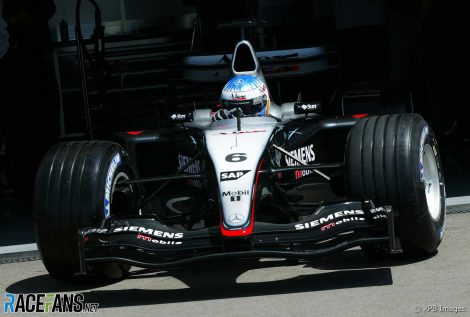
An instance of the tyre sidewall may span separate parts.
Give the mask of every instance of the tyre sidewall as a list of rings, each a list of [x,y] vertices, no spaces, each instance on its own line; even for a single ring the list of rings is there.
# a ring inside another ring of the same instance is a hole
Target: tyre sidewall
[[[434,252],[440,243],[443,237],[445,225],[445,194],[444,178],[441,160],[436,139],[432,130],[423,119],[419,117],[418,124],[414,125],[412,131],[411,148],[409,160],[409,174],[414,188],[413,199],[410,201],[404,200],[400,207],[400,221],[405,221],[406,233],[402,234],[409,240],[404,242],[429,252]],[[426,145],[429,145],[433,149],[439,175],[440,213],[437,219],[433,219],[429,211],[427,203],[422,171],[423,167],[423,153]],[[407,173],[406,169],[401,172]]]
[[[100,168],[99,177],[100,182],[99,187],[100,189],[96,198],[96,216],[100,221],[111,217],[113,213],[111,206],[113,198],[113,194],[117,186],[117,182],[125,180],[123,176],[128,179],[134,178],[136,174],[134,168],[130,163],[128,155],[119,147],[114,150],[104,163],[102,168]],[[138,191],[136,186],[132,186],[134,202],[138,200]]]

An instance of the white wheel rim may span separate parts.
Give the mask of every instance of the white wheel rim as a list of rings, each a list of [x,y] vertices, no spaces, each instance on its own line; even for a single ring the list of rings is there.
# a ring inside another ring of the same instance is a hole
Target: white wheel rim
[[[436,159],[432,148],[429,144],[425,144],[423,151],[423,161],[422,174],[425,191],[427,205],[428,207],[428,211],[434,220],[438,220],[440,216],[441,210],[441,202],[440,187],[439,174]]]
[[[120,172],[115,178],[112,186],[110,200],[110,211],[112,212],[111,208],[113,199],[113,195],[115,191],[116,185],[119,182],[123,181],[127,181],[129,180],[129,176],[124,172]],[[130,191],[133,192],[133,190],[132,186],[129,186]]]

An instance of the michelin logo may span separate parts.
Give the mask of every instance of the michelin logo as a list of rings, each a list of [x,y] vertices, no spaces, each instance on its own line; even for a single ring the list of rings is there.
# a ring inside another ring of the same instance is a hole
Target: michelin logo
[[[113,183],[113,178],[116,170],[121,163],[121,158],[119,153],[117,153],[113,158],[109,167],[108,170],[106,179],[105,190],[104,206],[105,218],[108,218],[110,215],[110,200]]]

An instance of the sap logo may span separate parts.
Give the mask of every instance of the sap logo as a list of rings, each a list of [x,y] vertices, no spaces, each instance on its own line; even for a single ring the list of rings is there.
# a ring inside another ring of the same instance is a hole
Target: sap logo
[[[220,181],[226,181],[237,180],[249,172],[251,171],[249,170],[244,170],[240,171],[235,171],[221,172],[220,175]]]

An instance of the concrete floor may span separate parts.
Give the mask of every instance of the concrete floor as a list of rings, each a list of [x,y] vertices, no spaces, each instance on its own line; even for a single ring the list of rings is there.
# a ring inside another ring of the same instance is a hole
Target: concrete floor
[[[244,261],[232,261],[200,264],[172,271],[133,270],[130,278],[112,284],[102,281],[89,281],[72,285],[63,285],[50,278],[40,261],[35,261],[0,265],[0,290],[11,293],[29,293],[76,292],[84,293],[86,302],[99,303],[98,315],[105,316],[309,316],[317,315],[340,316],[415,316],[418,309],[422,314],[443,315],[457,315],[442,310],[465,310],[456,314],[470,317],[470,253],[468,248],[470,240],[470,213],[448,215],[445,237],[436,255],[426,259],[411,261],[398,258],[372,259],[366,256],[357,248],[332,256],[295,264],[271,259]]]

